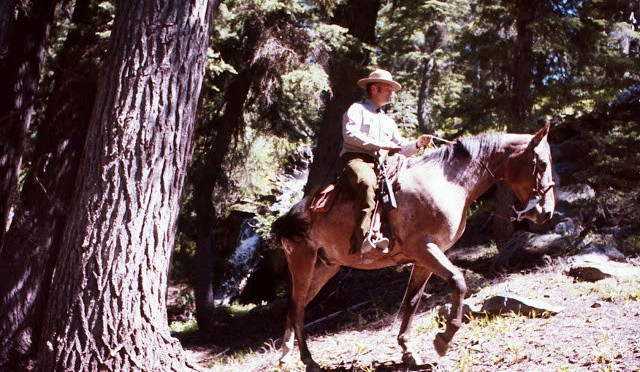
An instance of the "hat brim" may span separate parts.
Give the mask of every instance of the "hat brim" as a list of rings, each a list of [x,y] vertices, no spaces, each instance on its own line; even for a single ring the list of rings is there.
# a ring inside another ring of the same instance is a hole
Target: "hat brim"
[[[403,87],[398,83],[396,81],[384,79],[370,78],[363,78],[358,81],[358,86],[363,89],[366,89],[366,86],[371,83],[382,83],[389,84],[394,92],[399,90]]]

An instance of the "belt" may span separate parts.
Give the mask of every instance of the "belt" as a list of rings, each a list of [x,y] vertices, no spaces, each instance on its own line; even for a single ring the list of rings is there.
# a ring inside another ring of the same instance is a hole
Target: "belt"
[[[354,159],[360,159],[366,162],[370,163],[374,163],[377,161],[377,157],[374,156],[369,154],[364,153],[352,152],[346,152],[340,157],[347,162],[350,161]]]

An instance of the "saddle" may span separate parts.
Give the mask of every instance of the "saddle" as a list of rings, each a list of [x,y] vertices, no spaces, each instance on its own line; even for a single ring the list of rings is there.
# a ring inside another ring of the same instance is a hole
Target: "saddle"
[[[338,179],[336,182],[327,184],[314,186],[309,193],[310,197],[306,207],[313,213],[328,213],[336,200],[342,194],[347,192]],[[401,155],[397,155],[387,159],[386,163],[386,177],[391,186],[388,191],[390,194],[401,189],[401,185],[399,181],[399,176],[401,172],[405,167],[407,158]],[[380,181],[376,190],[376,200],[382,200],[393,199],[393,194],[386,197]]]
[[[399,176],[405,165],[406,158],[403,156],[396,156],[388,159],[387,164],[378,164],[378,186],[376,189],[376,198],[375,207],[372,215],[370,231],[372,234],[381,237],[386,237],[390,240],[389,249],[392,249],[394,245],[393,232],[391,226],[388,222],[387,213],[396,208],[394,192],[400,189]],[[313,213],[328,213],[331,209],[337,198],[346,199],[351,199],[352,195],[348,192],[348,188],[344,186],[337,180],[336,182],[323,185],[318,185],[312,188],[306,207]],[[352,254],[357,252],[350,250]]]

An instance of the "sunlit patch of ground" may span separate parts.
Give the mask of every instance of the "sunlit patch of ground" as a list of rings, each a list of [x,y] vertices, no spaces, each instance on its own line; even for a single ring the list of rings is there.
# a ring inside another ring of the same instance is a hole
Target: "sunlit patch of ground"
[[[310,330],[309,346],[316,361],[328,371],[381,371],[404,370],[449,371],[640,371],[640,277],[612,278],[595,283],[577,282],[564,274],[566,267],[558,261],[543,268],[524,273],[506,275],[484,283],[467,301],[479,303],[492,295],[509,293],[545,301],[565,309],[555,316],[525,316],[513,314],[490,318],[483,316],[473,317],[456,335],[448,354],[440,359],[433,349],[433,336],[443,324],[434,305],[448,299],[448,293],[436,284],[437,293],[424,300],[414,323],[414,337],[411,343],[425,363],[418,368],[408,369],[401,362],[401,350],[396,341],[400,321],[395,308],[366,309],[344,313],[339,330],[319,323]],[[235,348],[221,349],[212,345],[210,349],[199,347],[188,347],[188,351],[203,368],[215,371],[304,371],[304,366],[299,362],[297,347],[293,352],[293,362],[285,366],[278,366],[278,341],[268,340],[261,347],[250,349]],[[397,299],[398,306],[401,299],[400,294]]]

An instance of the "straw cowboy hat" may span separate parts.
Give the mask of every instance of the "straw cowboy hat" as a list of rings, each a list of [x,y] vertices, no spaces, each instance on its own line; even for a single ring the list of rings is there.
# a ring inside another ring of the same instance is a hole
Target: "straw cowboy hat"
[[[392,86],[392,91],[397,91],[402,88],[401,84],[393,80],[391,73],[385,70],[381,69],[377,69],[370,73],[368,78],[363,78],[358,81],[358,86],[363,89],[366,89],[366,86],[371,83],[386,83]]]

